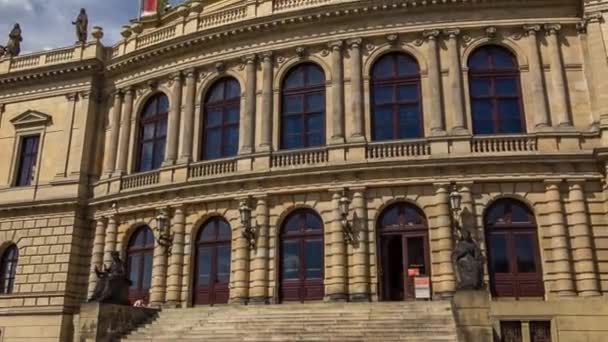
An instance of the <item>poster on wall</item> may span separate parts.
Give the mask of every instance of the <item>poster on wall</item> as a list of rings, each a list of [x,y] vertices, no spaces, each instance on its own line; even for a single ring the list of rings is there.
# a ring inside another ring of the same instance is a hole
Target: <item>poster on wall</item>
[[[418,299],[431,299],[430,277],[422,276],[418,276],[414,278],[415,292],[415,298]]]

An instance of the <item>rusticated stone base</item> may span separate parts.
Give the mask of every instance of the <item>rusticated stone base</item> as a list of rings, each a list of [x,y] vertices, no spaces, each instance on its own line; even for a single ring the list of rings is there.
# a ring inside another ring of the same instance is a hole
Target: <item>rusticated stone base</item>
[[[81,305],[79,314],[74,317],[74,342],[87,342],[91,341],[100,342],[113,342],[117,341],[140,325],[151,320],[157,316],[158,310],[146,308],[139,308],[109,304],[90,303],[86,303]]]
[[[492,331],[492,326],[490,316],[490,294],[485,290],[465,290],[456,292],[452,300],[452,305],[458,332],[459,341],[466,342],[471,342],[492,341],[493,336]]]

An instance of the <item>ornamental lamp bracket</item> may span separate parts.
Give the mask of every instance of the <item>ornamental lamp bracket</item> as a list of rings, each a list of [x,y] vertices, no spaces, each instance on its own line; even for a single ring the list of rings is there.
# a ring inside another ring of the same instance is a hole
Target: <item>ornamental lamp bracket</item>
[[[357,220],[357,216],[355,212],[353,219],[353,223],[349,221],[348,217],[351,201],[346,195],[346,191],[344,191],[338,201],[338,208],[340,215],[340,223],[344,233],[345,233],[345,241],[348,243],[354,244],[358,238],[356,229],[354,224]]]
[[[257,228],[256,224],[252,223],[252,209],[249,207],[247,199],[240,201],[239,207],[239,211],[241,223],[243,226],[242,236],[247,240],[250,249],[252,250],[256,247]]]
[[[170,230],[170,225],[169,208],[162,208],[157,210],[156,221],[155,234],[154,234],[157,244],[165,248],[166,254],[169,255],[171,254],[171,249],[174,237],[172,232]]]

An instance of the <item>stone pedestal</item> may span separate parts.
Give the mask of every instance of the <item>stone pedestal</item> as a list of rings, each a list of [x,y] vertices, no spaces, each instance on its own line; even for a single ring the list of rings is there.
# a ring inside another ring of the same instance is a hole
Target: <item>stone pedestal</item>
[[[462,342],[489,342],[493,341],[492,325],[490,318],[490,294],[485,290],[465,290],[456,292],[452,300],[453,310],[458,332],[458,339]]]
[[[152,320],[157,314],[157,310],[145,308],[138,308],[127,306],[93,303],[86,303],[81,305],[79,314],[74,317],[74,342],[115,342],[142,324]]]

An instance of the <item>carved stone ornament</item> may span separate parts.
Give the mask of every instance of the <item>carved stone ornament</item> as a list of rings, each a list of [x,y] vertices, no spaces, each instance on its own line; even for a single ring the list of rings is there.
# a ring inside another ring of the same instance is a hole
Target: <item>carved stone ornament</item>
[[[101,40],[104,36],[104,32],[102,27],[98,26],[94,26],[91,34],[93,38],[94,38],[96,42],[100,42]]]
[[[460,29],[456,28],[453,28],[449,29],[443,30],[443,34],[451,39],[457,38],[460,34]]]
[[[544,27],[545,30],[547,35],[553,35],[558,33],[562,28],[563,27],[559,24],[548,24],[544,25]]]
[[[127,276],[126,269],[124,262],[121,260],[118,252],[111,252],[112,262],[109,268],[105,267],[102,271],[95,267],[95,272],[97,276],[97,283],[92,295],[87,302],[92,302],[121,305],[129,305],[128,294],[128,290],[132,283]]]
[[[495,38],[497,33],[497,28],[493,26],[489,26],[491,27],[488,27],[484,30],[485,34],[488,38]]]
[[[153,91],[157,89],[159,84],[158,81],[159,80],[149,80],[147,83],[149,90]]]
[[[479,290],[483,288],[484,266],[484,259],[480,249],[476,241],[472,238],[471,234],[468,230],[464,229],[461,232],[461,236],[457,242],[452,254],[452,262],[456,274],[457,286],[458,290]]]
[[[130,26],[126,25],[124,25],[123,27],[122,25],[121,33],[120,31],[122,37],[125,39],[126,39],[130,38],[133,32]]]
[[[397,34],[390,34],[385,37],[389,45],[393,46],[397,44],[399,37]]]
[[[304,47],[297,47],[296,50],[296,54],[299,58],[303,58],[305,57],[307,53],[307,49]]]
[[[221,74],[225,72],[226,70],[226,64],[223,62],[216,62],[214,66],[217,73]]]

